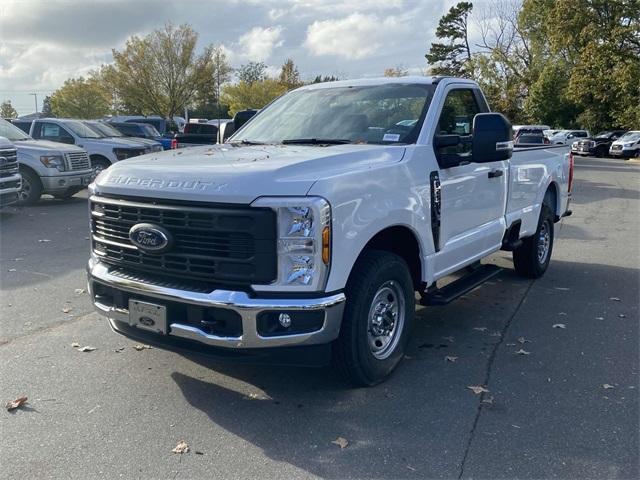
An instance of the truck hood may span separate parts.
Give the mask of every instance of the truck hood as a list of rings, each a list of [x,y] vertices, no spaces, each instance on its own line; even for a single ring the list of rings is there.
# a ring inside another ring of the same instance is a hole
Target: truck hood
[[[83,149],[77,146],[56,142],[41,140],[29,139],[31,140],[22,140],[14,142],[14,145],[20,154],[26,154],[34,156],[47,155],[62,155],[66,153],[79,152],[85,151]]]
[[[185,200],[248,204],[258,197],[264,196],[305,195],[317,180],[356,170],[366,170],[377,164],[400,162],[406,149],[401,146],[371,145],[302,146],[292,145],[237,146],[226,144],[222,145],[195,147],[145,155],[116,163],[102,173],[96,180],[97,192],[107,194]]]

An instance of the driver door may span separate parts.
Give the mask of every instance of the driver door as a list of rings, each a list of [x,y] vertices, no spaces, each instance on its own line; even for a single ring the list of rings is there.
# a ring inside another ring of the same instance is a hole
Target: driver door
[[[449,274],[483,257],[500,247],[504,230],[504,215],[506,206],[508,167],[508,161],[481,163],[482,159],[472,159],[471,154],[471,143],[462,143],[455,146],[436,149],[436,158],[449,154],[458,154],[461,160],[459,165],[447,168],[441,168],[439,172],[441,208],[440,227],[436,248],[438,252],[435,256],[434,273],[436,278]],[[457,135],[470,139],[473,134],[472,128],[474,115],[488,111],[484,99],[478,91],[474,88],[450,86],[440,110],[436,135]]]

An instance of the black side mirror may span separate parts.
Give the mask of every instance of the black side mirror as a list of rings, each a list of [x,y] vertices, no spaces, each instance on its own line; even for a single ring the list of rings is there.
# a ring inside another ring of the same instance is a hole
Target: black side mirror
[[[474,116],[473,125],[472,156],[473,162],[480,163],[484,163],[507,160],[511,157],[513,152],[512,131],[512,127],[509,121],[502,114],[496,113],[481,113]]]
[[[67,135],[59,137],[59,141],[62,143],[69,144],[74,144],[75,142],[73,137],[71,136],[65,136]]]

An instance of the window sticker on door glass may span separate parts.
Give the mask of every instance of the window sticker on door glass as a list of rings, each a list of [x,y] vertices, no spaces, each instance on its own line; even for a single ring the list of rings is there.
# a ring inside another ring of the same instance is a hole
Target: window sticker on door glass
[[[397,142],[400,138],[400,134],[385,134],[383,137],[383,141]]]

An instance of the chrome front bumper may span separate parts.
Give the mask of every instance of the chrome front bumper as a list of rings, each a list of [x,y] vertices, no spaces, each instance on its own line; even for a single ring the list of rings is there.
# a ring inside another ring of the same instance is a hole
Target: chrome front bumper
[[[233,310],[240,315],[242,322],[242,335],[238,337],[224,337],[209,334],[192,325],[180,323],[179,319],[168,319],[169,332],[167,335],[155,334],[167,340],[176,337],[187,339],[211,346],[238,349],[314,345],[328,343],[338,338],[344,308],[345,296],[341,293],[320,298],[304,299],[262,299],[252,298],[244,291],[215,290],[209,293],[204,293],[178,289],[139,281],[110,273],[108,266],[92,258],[88,265],[88,277],[89,291],[96,310],[110,319],[112,327],[118,332],[118,322],[129,325],[129,310],[102,303],[96,296],[92,284],[97,282],[119,290],[157,299],[159,303],[163,301]],[[257,332],[257,316],[263,312],[280,311],[324,311],[324,322],[321,329],[308,333],[263,337]]]
[[[44,192],[51,192],[66,191],[72,188],[84,188],[88,186],[94,178],[94,175],[93,171],[85,171],[80,173],[72,172],[66,172],[63,174],[55,176],[44,176],[40,177],[43,186]]]

